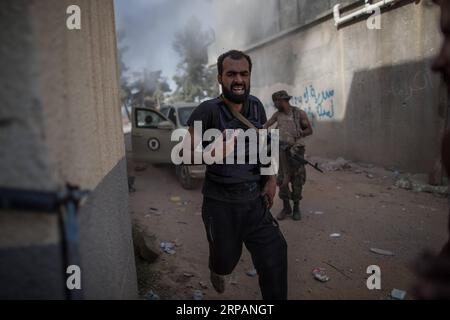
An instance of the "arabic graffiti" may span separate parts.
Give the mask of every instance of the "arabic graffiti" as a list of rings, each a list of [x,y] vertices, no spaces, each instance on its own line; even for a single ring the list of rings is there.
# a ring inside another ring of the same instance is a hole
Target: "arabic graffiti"
[[[335,105],[334,101],[335,93],[334,89],[329,89],[321,91],[317,91],[315,87],[311,83],[311,85],[305,87],[303,94],[299,96],[293,96],[291,100],[291,104],[298,107],[306,112],[310,118],[310,119],[314,128],[317,119],[327,118],[330,119],[334,118],[335,112]]]

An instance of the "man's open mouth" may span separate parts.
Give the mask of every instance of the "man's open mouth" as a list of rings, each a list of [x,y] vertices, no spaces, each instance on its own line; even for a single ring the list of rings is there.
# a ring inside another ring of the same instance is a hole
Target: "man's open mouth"
[[[243,85],[233,85],[231,89],[233,94],[238,95],[246,94],[245,93],[245,86]]]

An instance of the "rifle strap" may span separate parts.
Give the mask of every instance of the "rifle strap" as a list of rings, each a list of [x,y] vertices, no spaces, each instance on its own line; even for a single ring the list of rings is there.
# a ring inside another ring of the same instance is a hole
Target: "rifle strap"
[[[221,99],[227,107],[231,114],[242,123],[249,128],[254,129],[257,131],[259,130],[244,116],[244,115],[233,108],[227,104],[223,98],[223,96],[220,96]],[[248,99],[247,101],[244,103],[248,103]]]

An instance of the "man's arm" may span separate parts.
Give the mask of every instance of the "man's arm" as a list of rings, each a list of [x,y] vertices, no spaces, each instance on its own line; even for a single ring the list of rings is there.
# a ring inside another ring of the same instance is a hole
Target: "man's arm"
[[[266,129],[273,125],[277,120],[277,118],[278,112],[274,113],[270,119],[263,125],[263,128]]]
[[[206,130],[212,126],[212,110],[210,106],[205,102],[194,109],[187,122],[188,127],[189,125],[188,131],[185,136],[183,142],[183,150],[190,150],[190,164],[194,163],[195,155],[197,159],[203,159],[202,152],[203,154],[203,148],[200,147],[201,151],[196,151],[198,146],[202,143],[202,138],[203,132],[198,132],[194,130],[194,126],[195,122],[200,122],[202,130]],[[184,156],[183,159],[187,160]]]
[[[195,163],[195,158],[204,160],[203,155],[208,155],[213,158],[217,156],[217,159],[223,159],[227,157],[230,153],[234,152],[236,141],[237,143],[237,132],[234,132],[231,136],[227,137],[226,134],[226,130],[222,131],[222,136],[218,137],[218,140],[213,142],[210,149],[203,150],[203,145],[199,151],[198,147],[202,142],[202,138],[199,133],[194,130],[194,127],[189,127],[188,131],[185,136],[183,142],[183,150],[190,150],[190,163]]]
[[[300,123],[302,130],[302,136],[305,137],[312,135],[313,131],[307,115],[303,110],[300,110]]]

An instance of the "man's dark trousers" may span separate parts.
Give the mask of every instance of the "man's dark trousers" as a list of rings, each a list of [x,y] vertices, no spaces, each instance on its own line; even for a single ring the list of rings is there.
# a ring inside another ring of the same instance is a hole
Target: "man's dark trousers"
[[[208,197],[203,198],[202,216],[208,238],[210,254],[209,259],[209,268],[218,275],[227,275],[231,273],[239,261],[242,251],[242,244],[245,244],[251,254],[253,263],[258,273],[261,292],[264,300],[287,300],[287,245],[276,221],[265,206],[264,200],[262,196],[256,199],[244,202],[229,202],[218,200]]]

